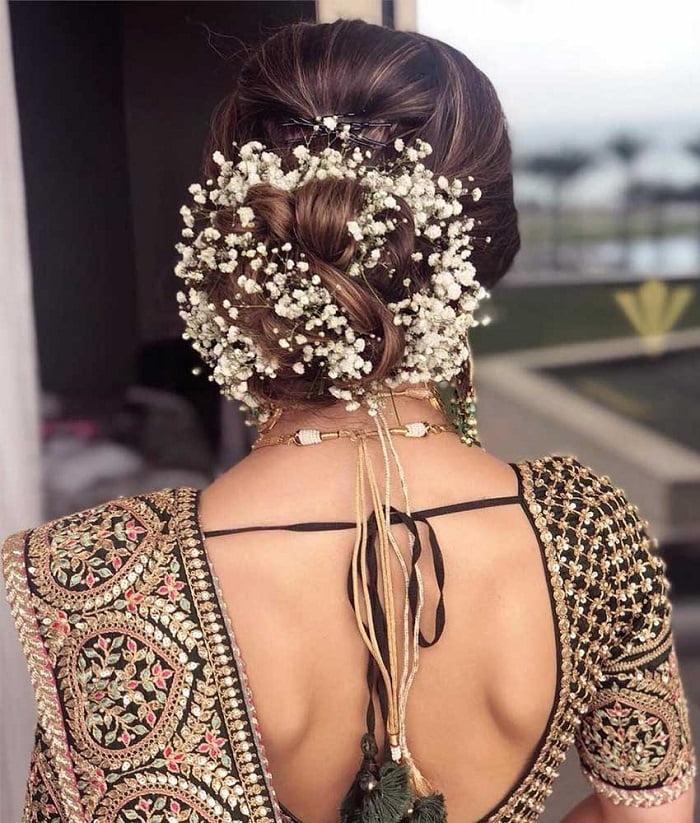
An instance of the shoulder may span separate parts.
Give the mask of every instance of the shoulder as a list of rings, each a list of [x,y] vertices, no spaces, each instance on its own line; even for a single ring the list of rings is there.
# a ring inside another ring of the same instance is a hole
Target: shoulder
[[[643,549],[655,549],[659,542],[649,535],[649,521],[642,517],[637,506],[609,475],[598,473],[573,455],[549,455],[518,463],[523,487],[523,495],[531,513],[543,517],[561,530],[573,531],[579,539],[589,538],[593,549],[613,548],[624,543],[630,547],[636,541],[644,544]]]
[[[566,500],[570,502],[578,498],[603,504],[609,504],[616,500],[620,503],[624,493],[608,475],[597,473],[589,466],[582,462],[575,455],[561,455],[555,454],[524,460],[517,464],[524,476],[524,482],[538,498],[554,502]]]
[[[119,498],[44,523],[8,536],[2,546],[2,569],[8,601],[26,652],[29,628],[32,624],[45,642],[68,631],[71,615],[108,604],[127,606],[132,585],[146,564],[152,563],[176,526],[178,499],[185,490],[165,489],[159,491]]]
[[[543,540],[550,542],[552,561],[556,566],[556,574],[573,612],[581,616],[581,630],[592,633],[592,621],[612,627],[611,644],[618,647],[613,652],[621,653],[623,648],[655,646],[660,643],[667,647],[670,630],[670,585],[667,575],[667,565],[659,550],[659,541],[637,506],[611,477],[597,472],[574,456],[550,455],[518,464],[521,471],[524,497],[532,519]]]
[[[585,550],[589,560],[600,562],[607,569],[624,564],[628,574],[658,576],[658,572],[665,572],[665,562],[659,553],[659,541],[652,533],[650,523],[640,512],[639,508],[609,475],[598,473],[572,455],[550,455],[519,463],[525,502],[540,527],[551,526],[550,534],[546,534],[566,552],[571,550],[571,544]]]
[[[87,592],[97,589],[122,571],[124,564],[142,548],[146,548],[165,531],[176,512],[176,503],[179,490],[166,489],[138,495],[119,497],[89,508],[48,521],[38,526],[18,532],[6,538],[2,547],[3,569],[12,568],[20,553],[26,561],[27,571],[38,579],[48,572],[50,580],[44,581],[67,593]]]
[[[196,491],[185,487],[117,498],[7,537],[2,548],[3,569],[8,600],[34,690],[39,733],[46,743],[63,811],[61,820],[86,821],[103,797],[106,785],[122,772],[128,759],[133,767],[162,751],[182,716],[178,697],[193,685],[189,656],[197,654],[198,616],[191,593],[193,563],[185,569],[183,545],[192,544],[196,527]]]

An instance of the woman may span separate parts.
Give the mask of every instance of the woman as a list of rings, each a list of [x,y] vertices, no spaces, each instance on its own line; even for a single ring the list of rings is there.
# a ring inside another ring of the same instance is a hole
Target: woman
[[[645,522],[619,489],[572,457],[555,455],[508,465],[479,448],[467,330],[478,321],[478,303],[506,272],[519,246],[509,144],[503,113],[490,82],[467,58],[439,41],[356,22],[285,27],[248,57],[232,95],[217,113],[203,182],[190,188],[177,273],[185,285],[178,297],[186,332],[225,394],[241,402],[260,430],[253,452],[203,491],[182,488],[123,498],[13,536],[4,545],[8,594],[36,689],[39,717],[27,799],[27,821],[283,821],[369,823],[538,820],[568,747],[574,742],[594,792],[566,816],[567,823],[691,821],[695,761],[671,632],[667,577]],[[451,381],[457,397],[447,411],[435,385]]]

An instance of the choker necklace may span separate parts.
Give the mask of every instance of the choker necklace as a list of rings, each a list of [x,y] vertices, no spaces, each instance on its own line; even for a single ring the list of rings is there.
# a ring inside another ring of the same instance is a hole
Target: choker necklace
[[[316,429],[304,428],[290,433],[277,436],[261,436],[250,446],[253,450],[268,446],[283,445],[306,446],[318,444],[330,440],[345,438],[356,440],[379,436],[377,429],[342,429],[331,431],[321,431]],[[420,421],[394,427],[388,427],[388,433],[411,438],[422,438],[431,434],[448,433],[459,434],[451,424],[439,424]]]

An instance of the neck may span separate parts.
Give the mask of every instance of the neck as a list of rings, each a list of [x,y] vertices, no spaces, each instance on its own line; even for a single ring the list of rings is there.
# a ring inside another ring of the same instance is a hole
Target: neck
[[[281,435],[290,434],[300,429],[313,429],[321,431],[352,430],[374,429],[375,424],[366,407],[348,413],[343,402],[339,402],[326,407],[311,409],[284,409],[278,417],[274,427],[268,430],[270,434]],[[443,411],[435,406],[430,398],[430,393],[424,386],[399,389],[383,398],[383,412],[389,426],[401,426],[408,423],[419,422],[444,424],[448,422]]]

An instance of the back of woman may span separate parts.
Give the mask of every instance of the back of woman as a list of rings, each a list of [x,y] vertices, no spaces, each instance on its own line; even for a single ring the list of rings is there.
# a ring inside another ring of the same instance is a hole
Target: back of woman
[[[549,718],[557,685],[556,640],[546,574],[536,539],[522,505],[515,502],[430,517],[419,526],[426,553],[421,566],[430,580],[429,523],[441,548],[445,567],[446,628],[438,644],[424,653],[408,707],[411,749],[424,774],[447,796],[450,816],[458,820],[479,820],[500,803],[526,771]],[[279,531],[224,535],[208,540],[208,549],[247,669],[279,800],[305,823],[334,821],[339,802],[358,768],[358,729],[362,728],[366,703],[364,648],[343,590],[353,546],[352,530],[302,533]],[[267,523],[317,522],[327,520],[352,521],[352,452],[339,442],[320,455],[267,455],[245,462],[203,494],[200,515],[204,530]],[[428,443],[407,443],[401,455],[417,511],[461,501],[517,497],[520,488],[515,470],[479,451],[461,448],[454,437]],[[439,594],[433,582],[425,597],[432,616]],[[425,634],[434,635],[434,618],[427,619]],[[279,501],[271,514],[269,500]],[[395,579],[397,595],[402,581]]]
[[[442,821],[534,821],[539,818],[568,748],[575,743],[594,793],[567,816],[568,823],[691,821],[695,763],[683,691],[675,656],[665,567],[643,520],[621,490],[571,456],[551,456],[508,464],[486,453],[478,440],[469,329],[480,322],[479,303],[507,271],[519,246],[508,136],[501,107],[489,81],[465,56],[430,38],[354,22],[285,27],[248,57],[233,93],[217,111],[202,182],[191,187],[177,273],[185,285],[178,297],[188,336],[225,394],[241,403],[260,432],[251,454],[205,489],[168,489],[109,502],[10,537],[3,550],[6,586],[36,689],[39,717],[25,813],[26,820],[252,821],[262,823],[438,823]]]

